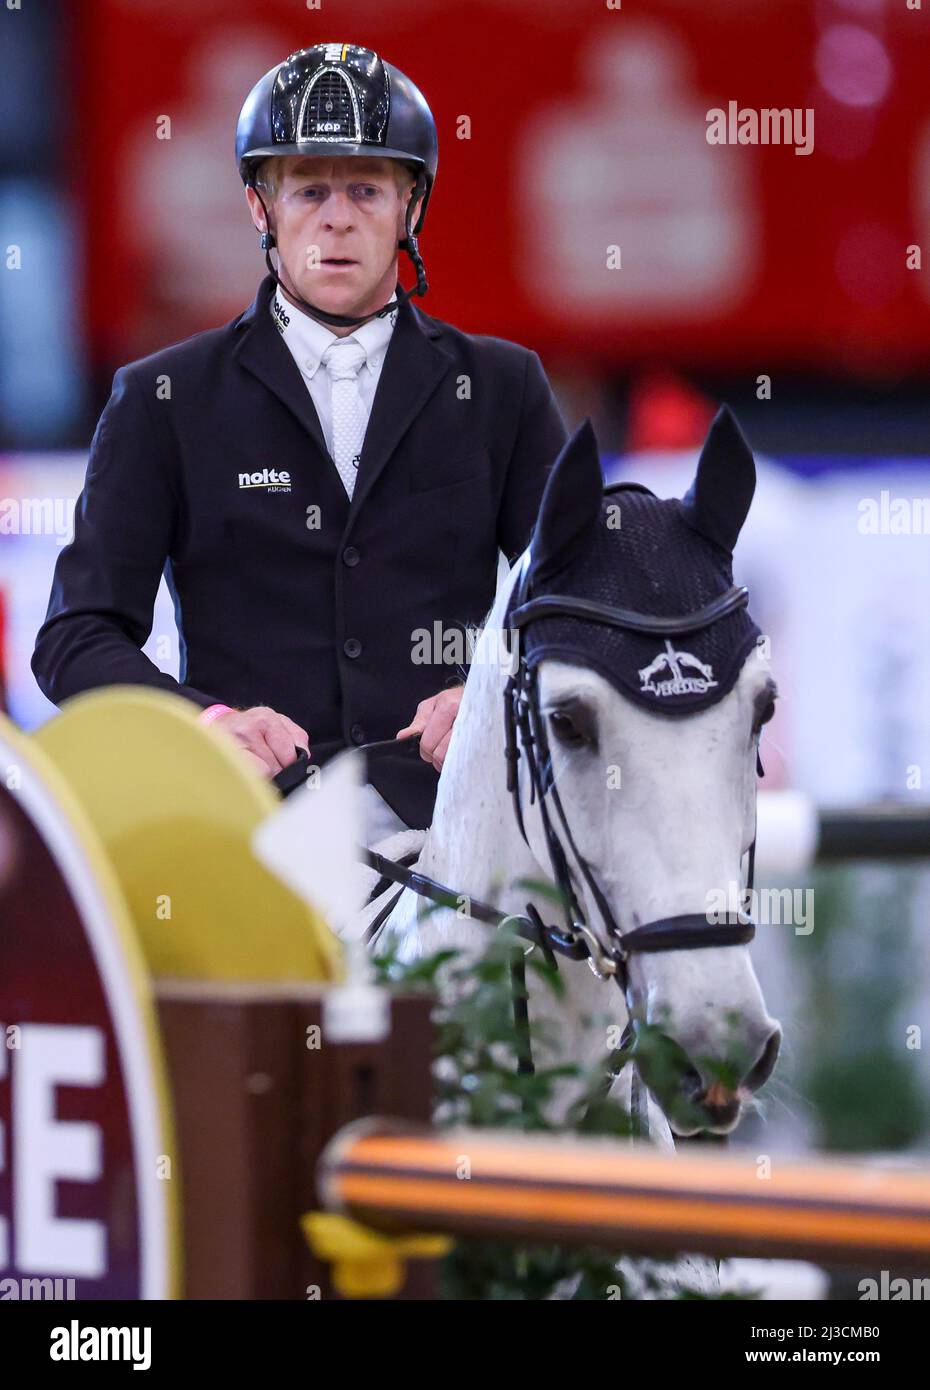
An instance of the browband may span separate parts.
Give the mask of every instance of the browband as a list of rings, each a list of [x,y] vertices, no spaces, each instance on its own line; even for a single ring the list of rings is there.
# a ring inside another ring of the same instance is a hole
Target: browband
[[[537,619],[558,616],[570,616],[589,620],[603,625],[631,630],[653,635],[676,635],[699,631],[732,612],[748,605],[749,594],[747,586],[734,586],[699,609],[681,616],[655,616],[600,604],[591,600],[561,595],[543,595],[521,604],[510,612],[507,621],[510,626],[520,628]]]

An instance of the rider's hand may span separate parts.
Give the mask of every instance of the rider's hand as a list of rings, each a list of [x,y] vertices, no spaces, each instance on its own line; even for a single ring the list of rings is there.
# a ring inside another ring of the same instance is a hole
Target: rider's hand
[[[407,737],[419,732],[421,736],[419,749],[421,757],[432,764],[437,771],[441,770],[451,738],[452,727],[458,712],[464,690],[463,685],[444,689],[436,695],[420,702],[412,723],[398,731],[396,738]]]
[[[214,722],[233,737],[256,767],[270,778],[295,761],[297,756],[295,748],[304,748],[309,753],[309,737],[306,731],[289,718],[267,707],[259,706],[244,710],[231,710],[219,716]]]

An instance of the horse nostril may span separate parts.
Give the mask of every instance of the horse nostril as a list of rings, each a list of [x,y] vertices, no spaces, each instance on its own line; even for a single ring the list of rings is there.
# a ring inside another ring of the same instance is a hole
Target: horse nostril
[[[780,1047],[781,1037],[781,1029],[776,1025],[771,1032],[756,1063],[746,1077],[743,1084],[749,1091],[756,1091],[766,1082],[773,1071]]]
[[[741,1101],[737,1095],[729,1099],[717,1104],[706,1096],[703,1101],[703,1106],[707,1120],[712,1127],[720,1129],[733,1127],[740,1115]]]

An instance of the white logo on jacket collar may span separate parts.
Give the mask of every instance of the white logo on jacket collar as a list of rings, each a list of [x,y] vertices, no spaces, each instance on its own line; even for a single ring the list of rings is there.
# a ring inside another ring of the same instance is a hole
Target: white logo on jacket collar
[[[266,468],[260,471],[248,472],[239,472],[238,477],[238,485],[240,489],[263,489],[269,492],[291,492],[291,476],[289,472],[272,468]]]
[[[641,689],[659,697],[689,694],[702,694],[717,684],[711,666],[702,662],[691,653],[674,649],[670,641],[666,639],[664,652],[660,653],[650,664],[638,671],[642,684]],[[668,679],[657,679],[663,671],[668,671]],[[683,674],[682,667],[693,672],[698,674]]]

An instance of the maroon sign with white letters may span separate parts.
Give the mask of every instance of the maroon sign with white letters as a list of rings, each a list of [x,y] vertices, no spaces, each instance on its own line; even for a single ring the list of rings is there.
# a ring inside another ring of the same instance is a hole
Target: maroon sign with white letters
[[[165,1165],[148,1037],[120,930],[94,872],[94,848],[80,837],[19,754],[0,743],[0,769],[7,769],[0,785],[0,1299],[69,1297],[130,1299],[168,1296]]]

